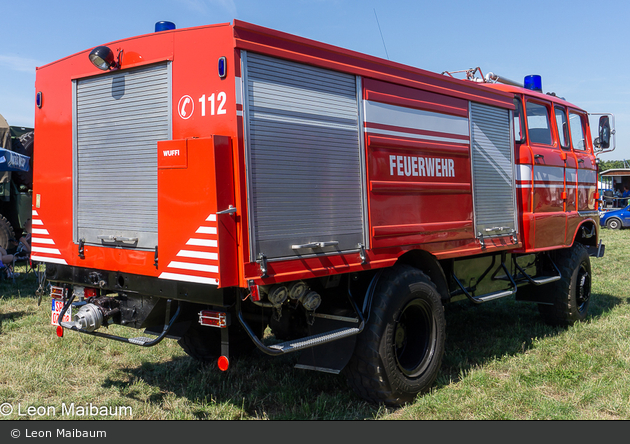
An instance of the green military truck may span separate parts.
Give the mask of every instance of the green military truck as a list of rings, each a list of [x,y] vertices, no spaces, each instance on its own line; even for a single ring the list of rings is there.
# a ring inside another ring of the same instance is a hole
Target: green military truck
[[[23,231],[26,223],[32,216],[32,167],[34,136],[34,130],[30,128],[9,125],[4,117],[0,114],[0,247],[10,251],[15,246],[10,240],[19,238]]]

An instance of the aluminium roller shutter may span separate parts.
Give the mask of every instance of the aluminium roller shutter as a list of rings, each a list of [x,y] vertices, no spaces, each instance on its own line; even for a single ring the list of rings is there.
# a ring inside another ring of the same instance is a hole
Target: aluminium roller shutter
[[[75,240],[84,239],[85,243],[103,245],[122,245],[145,249],[154,249],[157,244],[157,141],[170,139],[170,77],[168,64],[158,64],[134,70],[125,70],[99,76],[77,80],[75,84],[74,132]]]
[[[244,104],[249,167],[250,217],[252,258],[263,252],[268,258],[325,253],[357,249],[358,244],[364,242],[364,221],[360,143],[360,125],[356,77],[351,75],[252,53],[244,53]],[[320,248],[296,248],[292,246],[310,244],[316,242],[328,242],[335,245]]]
[[[510,114],[509,110],[475,103],[471,103],[470,113],[472,144],[472,157],[473,191],[476,231],[477,235],[488,236],[505,235],[517,231],[516,220],[515,187],[513,150]]]

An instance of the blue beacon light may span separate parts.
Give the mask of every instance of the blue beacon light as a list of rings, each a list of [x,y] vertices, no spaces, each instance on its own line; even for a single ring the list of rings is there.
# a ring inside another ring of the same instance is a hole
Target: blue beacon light
[[[528,89],[542,93],[542,80],[540,75],[529,75],[524,78],[524,86],[527,90]]]
[[[172,30],[176,29],[176,25],[172,22],[166,21],[160,21],[155,24],[155,32],[158,32]]]

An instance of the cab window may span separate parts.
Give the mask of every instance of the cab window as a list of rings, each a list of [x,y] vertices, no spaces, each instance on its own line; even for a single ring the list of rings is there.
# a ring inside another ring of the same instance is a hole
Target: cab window
[[[563,148],[568,149],[570,148],[569,137],[569,131],[566,112],[564,108],[556,107],[554,109],[557,128],[560,145]]]
[[[584,134],[584,125],[583,116],[575,112],[570,112],[569,116],[570,122],[571,137],[573,145],[574,150],[579,150],[583,151],[586,150],[586,142]]]
[[[547,106],[537,103],[528,101],[526,104],[526,110],[528,131],[530,143],[534,143],[548,145],[552,145],[552,142],[550,126],[549,112]]]

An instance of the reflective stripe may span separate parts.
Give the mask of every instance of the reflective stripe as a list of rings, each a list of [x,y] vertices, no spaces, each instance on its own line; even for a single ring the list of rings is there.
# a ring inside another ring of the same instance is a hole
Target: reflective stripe
[[[39,253],[41,253],[59,255],[61,254],[59,250],[58,249],[46,248],[34,246],[30,249],[34,252]]]
[[[467,118],[439,113],[409,108],[367,100],[364,101],[365,107],[365,121],[369,122],[400,127],[405,127],[416,130],[448,133],[461,136],[469,137],[469,127]]]
[[[579,169],[578,170],[578,181],[581,183],[589,183],[596,184],[597,180],[597,174],[595,170]]]
[[[176,261],[172,261],[166,268],[175,268],[194,271],[199,271],[211,273],[218,273],[218,266],[212,265],[207,265],[191,263],[180,262]]]
[[[534,181],[555,182],[560,182],[564,183],[564,167],[558,167],[544,166],[534,165]]]
[[[209,278],[197,276],[193,276],[182,274],[164,272],[160,274],[159,278],[163,279],[189,282],[207,284],[216,285],[220,284],[218,280],[213,278]]]

